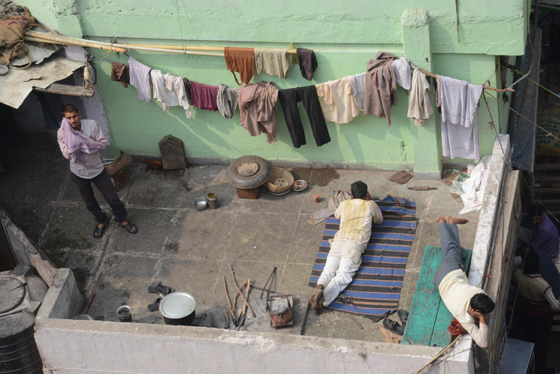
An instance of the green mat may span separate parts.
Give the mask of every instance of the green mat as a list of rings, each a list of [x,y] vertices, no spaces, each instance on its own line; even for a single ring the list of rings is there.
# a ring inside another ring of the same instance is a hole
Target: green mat
[[[452,315],[442,301],[438,291],[433,284],[433,277],[442,260],[441,248],[428,246],[425,250],[420,273],[409,314],[408,320],[401,344],[409,344],[429,346],[446,347],[451,341],[451,335],[448,328],[453,319]],[[467,275],[473,250],[466,249],[467,255],[463,263]]]

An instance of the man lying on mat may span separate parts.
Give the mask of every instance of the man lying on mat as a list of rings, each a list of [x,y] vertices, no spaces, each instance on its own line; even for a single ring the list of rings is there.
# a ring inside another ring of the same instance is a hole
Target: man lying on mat
[[[321,314],[323,306],[327,306],[348,286],[361,263],[361,256],[366,247],[371,235],[371,223],[379,224],[383,222],[382,214],[376,203],[371,200],[367,185],[360,181],[351,184],[352,199],[343,201],[335,212],[335,217],[340,219],[340,228],[335,235],[330,248],[323,271],[319,278],[314,296],[309,296],[309,300],[316,314]]]
[[[460,246],[457,224],[467,224],[468,219],[447,216],[435,218],[440,230],[442,256],[442,263],[435,272],[433,282],[447,308],[462,326],[471,336],[477,345],[483,348],[487,348],[487,333],[488,329],[485,316],[494,310],[495,305],[491,298],[480,288],[469,284],[467,277],[462,268],[463,260],[466,254],[465,250]]]

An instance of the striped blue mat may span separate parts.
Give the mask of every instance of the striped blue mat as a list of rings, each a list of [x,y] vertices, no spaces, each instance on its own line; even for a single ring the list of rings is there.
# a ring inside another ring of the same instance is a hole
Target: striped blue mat
[[[408,257],[415,235],[417,224],[415,216],[416,206],[415,202],[395,197],[388,196],[381,200],[375,200],[382,211],[384,220],[381,225],[373,225],[371,237],[362,257],[362,264],[351,283],[328,308],[356,314],[361,314],[375,320],[380,320],[386,313],[395,311],[398,307]],[[328,240],[333,238],[340,225],[340,221],[331,216],[327,221],[318,255],[313,266],[309,286],[316,287],[316,283],[323,269],[330,247]]]

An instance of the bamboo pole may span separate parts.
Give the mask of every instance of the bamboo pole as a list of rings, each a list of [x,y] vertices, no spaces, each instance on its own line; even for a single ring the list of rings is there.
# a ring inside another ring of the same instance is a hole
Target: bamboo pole
[[[58,42],[86,47],[90,47],[124,53],[126,52],[126,49],[118,46],[114,44],[102,42],[96,42],[83,39],[73,38],[62,36],[41,32],[31,31],[27,31],[26,36],[34,37],[40,39]]]
[[[148,47],[140,45],[114,43],[102,42],[98,42],[82,39],[56,35],[42,32],[31,31],[27,31],[25,37],[31,37],[40,40],[32,40],[34,41],[45,42],[49,41],[56,42],[53,44],[65,44],[96,48],[110,50],[117,52],[125,53],[130,49],[168,53],[187,54],[211,56],[223,57],[223,54],[205,52],[190,50],[187,48],[173,49],[161,48],[161,46],[155,47]]]
[[[147,44],[127,44],[125,43],[120,45],[128,46],[128,45],[132,46],[154,48],[160,48],[172,50],[179,50],[202,51],[214,51],[223,52],[225,49],[225,47],[215,46],[210,46],[188,45],[169,45]],[[296,54],[298,50],[294,49],[288,49],[286,53],[291,54]]]

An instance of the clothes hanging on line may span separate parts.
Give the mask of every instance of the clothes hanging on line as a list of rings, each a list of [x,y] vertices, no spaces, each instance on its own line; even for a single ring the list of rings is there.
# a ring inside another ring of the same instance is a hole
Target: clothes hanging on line
[[[190,103],[191,99],[191,84],[189,79],[185,78],[184,77],[183,82],[185,87],[185,91],[187,98],[187,99]]]
[[[392,61],[398,58],[394,55],[387,52],[378,52],[375,60],[368,60],[366,67],[366,71],[364,95],[364,114],[373,115],[377,117],[385,117],[388,126],[392,125],[390,117],[391,111],[391,107],[396,104],[397,100],[396,92],[396,76],[392,65]]]
[[[407,60],[403,57],[392,61],[392,67],[395,73],[397,85],[402,87],[407,90],[410,90],[411,84],[411,71],[410,66]]]
[[[424,122],[428,120],[433,113],[433,110],[429,93],[430,91],[430,86],[426,78],[426,75],[419,70],[415,68],[413,73],[410,92],[408,111],[407,116],[412,119],[414,119],[415,126],[421,126]]]
[[[267,134],[267,142],[270,143],[276,142],[276,135],[277,129],[275,105],[278,99],[278,90],[272,82],[261,81],[253,84],[249,84],[239,89],[239,99],[240,121],[242,126],[247,129],[251,136],[256,136],[264,132]]]
[[[337,123],[347,123],[360,114],[360,110],[352,93],[351,84],[351,77],[350,76],[337,80],[330,81],[316,85],[317,92],[325,120]]]
[[[115,62],[111,62],[111,75],[110,79],[113,81],[119,81],[124,88],[127,88],[130,83],[129,70],[128,66],[124,64]]]
[[[255,58],[255,69],[257,74],[264,73],[282,78],[286,78],[286,72],[292,68],[292,57],[287,53],[288,49],[276,49],[254,48]]]
[[[129,68],[130,84],[135,87],[137,91],[138,99],[145,102],[150,102],[151,98],[151,91],[149,75],[151,68],[139,62],[135,59],[129,56]]]
[[[306,143],[305,135],[298,108],[298,102],[302,102],[307,114],[315,141],[317,146],[321,146],[331,141],[315,86],[311,86],[294,88],[279,90],[278,95],[278,99],[282,107],[285,119],[292,141],[294,147],[298,148]]]
[[[230,88],[224,84],[220,84],[217,96],[217,106],[219,111],[224,118],[232,118],[235,113],[238,104],[239,88]]]
[[[350,84],[353,96],[356,103],[361,111],[364,111],[364,99],[365,77],[366,73],[362,73],[360,74],[354,75],[350,77]]]
[[[218,86],[214,86],[198,83],[191,80],[191,104],[201,109],[211,111],[218,111],[217,99],[219,88]]]
[[[187,98],[185,87],[183,82],[183,78],[170,74],[164,74],[165,84],[165,88],[176,96],[177,100],[179,106],[183,107],[187,118],[191,118],[192,116],[188,99]]]
[[[168,111],[169,107],[180,105],[178,99],[174,92],[171,91],[166,88],[166,81],[165,76],[160,70],[156,69],[152,69],[150,73],[151,78],[152,82],[153,92],[153,98],[158,101],[162,103],[162,107],[164,111]]]
[[[232,72],[235,80],[238,85],[248,84],[255,72],[255,52],[253,48],[244,48],[224,47],[224,56],[226,63],[227,69]],[[237,79],[235,72],[239,72],[241,83]]]
[[[483,89],[482,85],[473,85],[468,82],[451,78],[445,76],[441,76],[441,84],[439,88],[441,92],[441,116],[442,120],[441,124],[443,156],[448,156],[452,158],[460,157],[467,159],[474,159],[477,163],[480,158],[479,152],[478,131],[478,104]]]
[[[312,80],[314,72],[318,66],[315,54],[313,50],[302,48],[297,48],[296,53],[299,60],[300,71],[303,77],[308,80]]]

